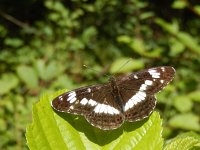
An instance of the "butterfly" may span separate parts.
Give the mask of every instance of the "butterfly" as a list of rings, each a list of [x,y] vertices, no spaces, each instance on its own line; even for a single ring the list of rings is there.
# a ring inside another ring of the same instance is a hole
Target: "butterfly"
[[[141,120],[148,117],[154,109],[156,104],[156,99],[155,94],[161,90],[170,82],[171,82],[175,74],[175,68],[168,66],[161,66],[159,67],[151,68],[129,74],[122,77],[110,77],[108,83],[100,84],[78,88],[68,92],[63,93],[54,99],[51,103],[52,107],[57,111],[80,115],[83,115],[90,124],[98,128],[105,130],[110,130],[118,128],[125,122],[123,121],[133,122]]]

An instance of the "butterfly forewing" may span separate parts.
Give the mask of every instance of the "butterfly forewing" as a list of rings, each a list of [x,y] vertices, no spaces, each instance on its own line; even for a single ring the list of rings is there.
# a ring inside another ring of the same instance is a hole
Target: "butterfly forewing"
[[[175,73],[175,71],[173,67],[163,66],[164,67],[160,67],[152,68],[148,69],[134,73],[128,76],[126,76],[118,80],[118,84],[120,93],[124,103],[124,110],[127,122],[128,121],[133,121],[140,120],[144,118],[148,117],[155,107],[156,101],[154,94],[158,92],[164,87],[172,80]]]
[[[85,116],[86,120],[94,126],[105,130],[114,129],[120,127],[124,121],[136,121],[148,117],[155,107],[156,103],[156,99],[154,94],[160,91],[164,87],[173,79],[175,72],[174,67],[165,66],[160,67],[152,68],[137,72],[121,77],[115,78],[111,78],[109,83],[85,87],[73,90],[74,91],[67,92],[55,98],[52,102],[52,107],[58,111],[71,113],[75,114],[79,114]]]

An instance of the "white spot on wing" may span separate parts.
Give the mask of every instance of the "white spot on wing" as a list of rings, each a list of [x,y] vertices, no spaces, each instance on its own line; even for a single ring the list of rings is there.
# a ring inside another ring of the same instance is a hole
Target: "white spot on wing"
[[[68,101],[72,101],[70,100],[76,98],[76,93],[74,92],[72,92],[68,94],[67,102]]]
[[[94,106],[97,104],[94,100],[90,99],[88,102],[89,105]]]
[[[146,93],[144,92],[138,91],[140,92],[138,92],[133,96],[129,99],[129,100],[125,105],[125,111],[128,111],[126,110],[133,108],[131,107],[135,107],[133,106],[140,102],[144,100],[145,100],[146,96]]]
[[[83,105],[86,105],[88,102],[89,101],[85,98],[84,98],[79,102]]]
[[[136,75],[133,76],[135,77],[133,78],[138,79],[138,76]]]
[[[160,80],[160,83],[164,83],[164,80]]]
[[[165,71],[165,67],[161,67],[161,70],[164,72]]]
[[[86,90],[90,93],[91,92],[91,88],[89,88]]]
[[[115,108],[105,104],[97,104],[97,105],[94,110],[95,113],[105,113],[106,114],[107,113],[112,115],[115,114],[119,114],[120,113],[119,110],[118,110]]]
[[[73,97],[72,100],[71,98],[69,102],[72,103],[76,101],[76,97]]]
[[[143,84],[141,85],[139,90],[144,91],[146,90],[147,86],[146,84]]]
[[[145,80],[145,84],[148,85],[152,85],[154,83],[150,80]]]
[[[62,95],[58,97],[60,101],[63,101],[63,96]]]
[[[74,106],[73,105],[68,108],[73,109],[74,109]]]
[[[158,72],[156,71],[158,70],[150,69],[147,71],[151,74],[152,78],[160,78],[160,73]]]

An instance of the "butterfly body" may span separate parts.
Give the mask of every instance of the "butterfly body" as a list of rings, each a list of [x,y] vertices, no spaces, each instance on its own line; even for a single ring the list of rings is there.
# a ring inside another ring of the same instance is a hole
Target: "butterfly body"
[[[124,121],[134,122],[135,121],[141,120],[149,116],[155,107],[156,103],[156,99],[154,94],[158,92],[170,82],[173,78],[175,71],[173,67],[165,66],[160,67],[152,68],[133,73],[122,77],[111,77],[108,83],[90,86],[79,88],[65,93],[55,98],[52,102],[52,107],[56,110],[61,112],[65,112],[75,114],[83,115],[90,124],[101,129],[105,130],[109,130],[118,128],[122,125]]]

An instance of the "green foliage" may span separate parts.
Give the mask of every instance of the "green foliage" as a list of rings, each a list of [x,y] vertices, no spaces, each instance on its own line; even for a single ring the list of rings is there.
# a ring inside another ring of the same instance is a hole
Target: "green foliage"
[[[135,70],[142,69],[144,66],[144,62],[141,60],[132,59],[128,58],[120,58],[113,62],[110,68],[110,71],[112,74],[122,72],[120,73],[125,73],[131,71],[131,70]]]
[[[25,135],[26,124],[31,122],[31,112],[32,104],[39,100],[38,96],[44,93],[51,93],[59,89],[64,88],[72,89],[81,86],[100,83],[108,80],[106,74],[126,73],[146,68],[162,65],[167,65],[175,67],[176,71],[176,75],[173,81],[161,92],[157,96],[157,109],[163,119],[163,137],[165,141],[178,135],[183,132],[192,130],[199,135],[200,120],[200,84],[199,80],[200,74],[199,68],[200,64],[200,40],[199,36],[200,12],[198,1],[179,0],[169,1],[142,1],[138,0],[120,1],[113,0],[101,1],[89,1],[71,0],[67,1],[51,0],[41,1],[37,0],[33,1],[13,1],[9,0],[6,2],[2,2],[0,12],[0,81],[0,149],[28,149],[26,144]],[[117,134],[111,134],[110,137],[114,135],[116,143],[122,140]],[[191,146],[186,137],[182,140],[187,142],[186,148]],[[71,126],[75,134],[79,133],[74,126]],[[195,141],[191,135],[186,134],[191,141]],[[59,134],[59,132],[51,132],[53,137]],[[60,118],[55,113],[50,111],[54,115],[51,117]],[[133,134],[138,129],[127,132]],[[82,145],[84,144],[84,138],[81,138]],[[62,124],[66,124],[61,116]],[[56,124],[57,131],[61,127]],[[83,67],[83,65],[87,65],[89,69]],[[68,115],[71,119],[75,116]],[[48,110],[51,110],[48,102]],[[81,137],[85,134],[81,131]],[[95,135],[101,135],[98,131]],[[157,116],[157,112],[152,115]]]
[[[17,69],[17,73],[20,78],[27,86],[27,87],[32,88],[36,88],[38,85],[38,77],[35,71],[32,67],[24,66],[19,66]]]
[[[9,73],[5,74],[4,74],[0,80],[0,94],[4,94],[7,93],[14,88],[16,88],[18,85],[19,81],[17,77],[13,74]]]
[[[186,133],[179,135],[176,137],[166,142],[166,144],[164,148],[164,150],[187,150],[191,149],[198,150],[200,147],[200,136],[194,133],[190,132],[189,132],[187,133]]]
[[[26,134],[27,139],[29,148],[33,150],[42,149],[91,149],[137,149],[135,150],[145,149],[150,150],[148,149],[158,150],[162,149],[163,143],[163,139],[161,136],[162,128],[161,124],[161,120],[158,113],[154,112],[149,119],[142,121],[134,123],[126,123],[120,128],[115,130],[109,131],[104,131],[91,126],[83,117],[79,117],[68,114],[57,113],[53,111],[53,108],[51,108],[50,103],[53,97],[62,93],[65,90],[58,92],[57,91],[56,95],[43,95],[39,103],[34,104],[33,109],[33,123],[28,126]]]
[[[189,130],[200,131],[199,120],[199,116],[196,115],[191,113],[182,113],[184,114],[179,114],[178,116],[178,114],[170,119],[169,121],[169,125],[176,128],[181,128],[187,130]],[[189,119],[189,121],[185,121],[187,120]]]

